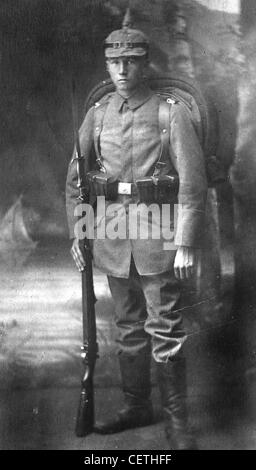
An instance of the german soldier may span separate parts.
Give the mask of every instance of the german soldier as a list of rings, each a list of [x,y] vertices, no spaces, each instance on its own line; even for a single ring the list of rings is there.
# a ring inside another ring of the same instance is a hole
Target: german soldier
[[[119,359],[125,406],[112,421],[97,424],[96,429],[99,433],[108,434],[139,426],[146,426],[154,421],[151,401],[150,370],[151,354],[156,362],[167,436],[172,449],[196,449],[196,443],[188,424],[188,413],[186,399],[186,368],[183,346],[186,336],[182,325],[181,304],[181,282],[192,277],[196,270],[196,251],[200,246],[200,239],[203,227],[207,188],[204,160],[199,142],[189,115],[183,104],[178,102],[170,105],[169,128],[161,130],[169,136],[168,155],[161,155],[161,136],[159,130],[159,109],[161,98],[150,89],[145,78],[148,67],[149,42],[144,33],[125,23],[122,29],[111,33],[105,41],[105,52],[107,69],[115,86],[115,91],[89,110],[80,129],[81,150],[86,159],[86,172],[90,170],[88,162],[92,145],[97,141],[96,153],[102,175],[108,175],[112,181],[118,181],[114,205],[124,210],[120,217],[128,218],[129,206],[141,202],[138,183],[156,176],[167,176],[176,173],[179,179],[178,206],[174,244],[175,248],[169,251],[165,249],[162,236],[158,239],[149,239],[123,237],[112,239],[108,237],[93,240],[92,254],[95,266],[107,275],[116,310],[116,321],[119,332]],[[84,270],[85,264],[74,230],[75,223],[74,210],[77,203],[77,184],[76,165],[73,158],[69,166],[67,178],[67,211],[71,237],[74,238],[71,252],[79,270]],[[95,218],[95,227],[114,219],[116,212],[111,214],[111,200],[106,197],[106,218]],[[94,181],[97,195],[97,177]],[[170,201],[174,200],[170,188]],[[159,206],[161,201],[153,200]]]

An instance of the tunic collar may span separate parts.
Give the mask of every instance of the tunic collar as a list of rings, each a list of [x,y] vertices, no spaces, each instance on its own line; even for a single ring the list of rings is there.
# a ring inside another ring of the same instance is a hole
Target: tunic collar
[[[117,92],[116,91],[113,98],[114,102],[114,103],[118,110],[120,112],[125,101],[128,105],[131,110],[133,110],[141,106],[142,105],[152,97],[154,93],[153,92],[148,86],[148,85],[143,84],[138,88],[136,90],[133,95],[132,95],[128,98],[127,99],[123,97]]]

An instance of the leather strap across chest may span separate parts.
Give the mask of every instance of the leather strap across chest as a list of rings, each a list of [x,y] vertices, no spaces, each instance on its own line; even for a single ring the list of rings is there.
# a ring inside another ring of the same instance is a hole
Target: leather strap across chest
[[[157,176],[161,172],[161,168],[165,161],[169,157],[170,151],[169,153],[170,143],[170,114],[171,106],[175,102],[170,99],[164,100],[160,98],[158,114],[159,128],[161,142],[161,146],[160,155],[154,169],[153,176]]]
[[[161,170],[161,166],[164,165],[164,161],[169,158],[170,152],[170,113],[172,104],[175,104],[175,100],[171,98],[164,99],[160,98],[159,105],[158,115],[161,144],[160,154],[154,169],[153,176],[157,176]],[[100,136],[102,131],[104,118],[109,102],[108,96],[104,103],[95,103],[94,122],[94,146],[96,154],[96,159],[97,163],[102,171],[104,171],[104,166],[103,159],[101,155],[100,142]]]
[[[109,102],[108,98],[104,103],[100,104],[101,103],[95,103],[94,108],[95,106],[94,115],[94,145],[96,156],[96,161],[101,171],[105,170],[102,157],[101,155],[100,142],[100,136],[102,131],[104,118],[107,108]]]

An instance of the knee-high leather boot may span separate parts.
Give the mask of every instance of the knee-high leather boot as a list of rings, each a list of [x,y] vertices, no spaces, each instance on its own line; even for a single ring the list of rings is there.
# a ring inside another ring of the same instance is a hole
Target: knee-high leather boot
[[[153,422],[153,411],[150,396],[151,392],[150,373],[151,354],[145,352],[135,356],[134,355],[120,354],[119,359],[123,392],[124,392],[125,406],[118,414],[108,421],[104,423],[97,423],[95,427],[95,432],[102,434],[110,434],[120,432],[124,430],[138,427],[147,426]]]
[[[165,422],[165,427],[166,435],[172,449],[177,450],[196,450],[197,448],[196,442],[188,425],[187,395],[186,374],[186,365],[185,358],[179,358],[165,363],[158,363],[157,366],[158,376]]]

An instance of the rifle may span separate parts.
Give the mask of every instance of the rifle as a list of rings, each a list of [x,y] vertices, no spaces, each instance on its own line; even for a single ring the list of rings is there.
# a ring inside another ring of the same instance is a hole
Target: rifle
[[[93,285],[92,256],[89,241],[86,237],[85,239],[79,241],[79,245],[84,257],[86,268],[81,272],[82,282],[82,311],[83,333],[83,344],[81,348],[81,357],[84,368],[84,372],[81,382],[81,389],[80,398],[77,415],[75,432],[77,437],[82,437],[87,435],[93,431],[94,425],[94,395],[93,376],[98,349],[96,331],[95,306],[96,300]],[[78,200],[83,203],[89,203],[89,193],[85,183],[84,158],[81,154],[78,126],[78,118],[75,87],[75,81],[72,80],[72,108],[75,148],[76,152],[77,172],[78,179],[77,186],[79,190]]]

